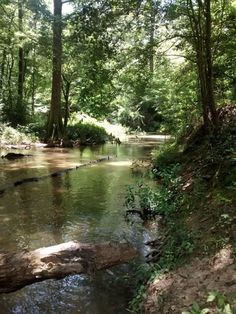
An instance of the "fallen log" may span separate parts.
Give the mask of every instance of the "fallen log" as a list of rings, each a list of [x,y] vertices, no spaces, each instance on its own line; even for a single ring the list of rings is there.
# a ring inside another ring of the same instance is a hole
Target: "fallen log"
[[[15,291],[27,285],[37,282],[43,281],[47,279],[60,279],[73,274],[89,273],[104,269],[123,263],[125,263],[137,256],[136,250],[126,243],[108,243],[91,245],[93,244],[83,244],[76,241],[68,242],[53,246],[40,248],[33,251],[24,251],[13,253],[4,253],[0,254],[0,293],[7,293]]]

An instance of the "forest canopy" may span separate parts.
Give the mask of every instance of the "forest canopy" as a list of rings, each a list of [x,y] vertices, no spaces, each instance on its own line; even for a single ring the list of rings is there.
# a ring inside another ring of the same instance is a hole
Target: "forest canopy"
[[[0,100],[1,122],[6,122],[13,126],[22,125],[32,125],[37,128],[47,129],[46,138],[62,138],[65,134],[71,118],[79,112],[83,112],[99,119],[105,118],[114,123],[119,122],[131,129],[179,134],[186,132],[196,124],[203,123],[207,132],[214,132],[218,124],[218,108],[236,101],[236,29],[235,25],[236,11],[236,2],[232,0],[174,0],[170,1],[148,0],[139,1],[135,0],[72,0],[68,1],[56,0],[52,1],[42,0],[3,0],[0,4],[1,13],[0,22],[1,31],[0,38]]]

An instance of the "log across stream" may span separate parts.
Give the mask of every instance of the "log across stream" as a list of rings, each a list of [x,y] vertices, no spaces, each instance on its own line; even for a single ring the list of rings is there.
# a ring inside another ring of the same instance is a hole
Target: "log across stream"
[[[74,274],[89,273],[104,269],[127,262],[137,256],[136,250],[126,243],[108,243],[92,245],[93,244],[85,244],[74,241],[69,242],[49,247],[40,248],[33,251],[24,251],[13,253],[4,253],[0,254],[0,293],[7,293],[15,291],[27,285],[48,279],[60,279],[66,276]]]

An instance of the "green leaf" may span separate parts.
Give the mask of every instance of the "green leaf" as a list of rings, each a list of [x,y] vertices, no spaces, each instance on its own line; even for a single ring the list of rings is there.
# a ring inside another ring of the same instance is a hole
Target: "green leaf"
[[[200,311],[200,309],[199,305],[195,302],[194,301],[192,308],[194,311]]]
[[[217,294],[214,292],[210,292],[207,299],[207,302],[213,302],[216,298]]]
[[[232,309],[231,311],[231,306],[228,304],[226,304],[224,308],[224,312],[222,313],[227,314],[233,314]]]
[[[219,307],[223,308],[223,307],[225,304],[225,300],[224,296],[220,295],[218,297],[218,303]]]

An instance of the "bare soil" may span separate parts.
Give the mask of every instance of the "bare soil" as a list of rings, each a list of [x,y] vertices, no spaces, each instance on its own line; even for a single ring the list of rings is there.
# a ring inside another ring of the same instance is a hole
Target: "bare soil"
[[[159,278],[155,278],[153,282],[149,284],[146,299],[144,303],[144,314],[178,314],[190,309],[193,303],[196,302],[203,305],[205,304],[208,293],[212,291],[217,291],[228,296],[236,297],[236,264],[232,252],[232,247],[229,245],[222,249],[213,257],[209,258],[194,258],[189,264],[182,267]],[[210,309],[210,313],[217,313],[214,306]],[[236,306],[236,302],[231,305]],[[206,307],[210,307],[208,303]]]

